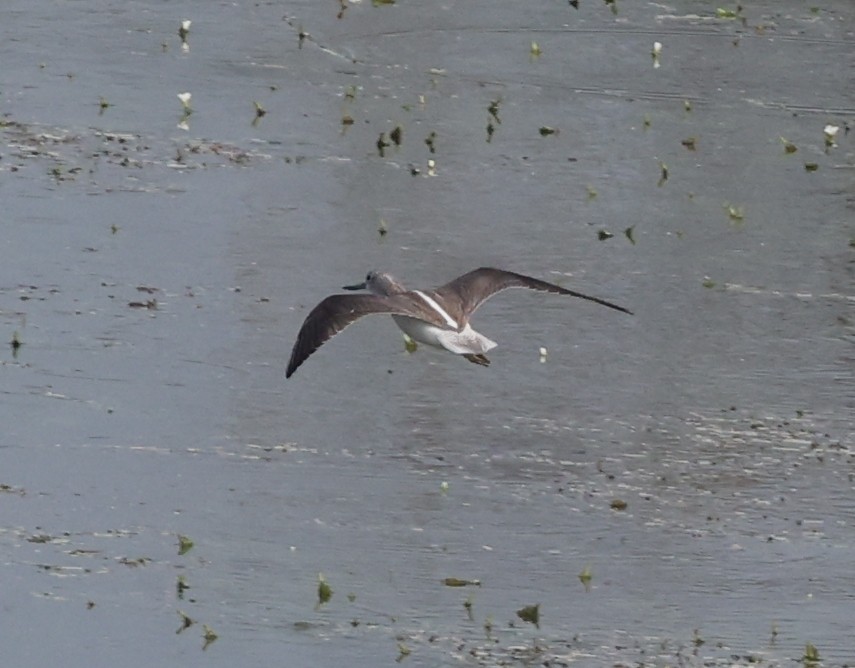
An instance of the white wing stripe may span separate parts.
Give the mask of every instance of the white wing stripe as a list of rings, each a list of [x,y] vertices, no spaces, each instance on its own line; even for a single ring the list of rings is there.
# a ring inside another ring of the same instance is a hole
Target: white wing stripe
[[[414,290],[415,294],[417,294],[433,309],[443,318],[449,327],[456,329],[458,328],[458,324],[435,300],[423,292],[418,290]]]

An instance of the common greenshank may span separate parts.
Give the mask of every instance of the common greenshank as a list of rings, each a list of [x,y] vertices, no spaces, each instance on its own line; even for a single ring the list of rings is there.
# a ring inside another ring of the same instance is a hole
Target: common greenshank
[[[389,314],[406,336],[413,340],[457,354],[476,364],[487,366],[491,363],[485,353],[496,347],[496,343],[472,329],[468,320],[481,304],[498,292],[511,288],[524,288],[581,298],[629,314],[628,309],[605,300],[570,290],[548,282],[513,272],[493,268],[483,267],[465,274],[434,290],[408,290],[389,274],[373,271],[367,274],[364,282],[342,288],[350,291],[367,289],[371,294],[356,295],[340,294],[328,296],[309,313],[298,334],[285,375],[290,378],[299,366],[325,342],[363,316],[375,314]]]

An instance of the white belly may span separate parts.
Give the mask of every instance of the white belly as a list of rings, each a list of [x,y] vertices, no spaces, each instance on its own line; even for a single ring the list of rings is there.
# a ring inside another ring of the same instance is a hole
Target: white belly
[[[496,343],[474,330],[468,324],[461,333],[453,329],[441,328],[421,320],[399,315],[393,315],[392,317],[400,329],[412,339],[421,343],[446,350],[458,354],[482,354],[496,347]]]

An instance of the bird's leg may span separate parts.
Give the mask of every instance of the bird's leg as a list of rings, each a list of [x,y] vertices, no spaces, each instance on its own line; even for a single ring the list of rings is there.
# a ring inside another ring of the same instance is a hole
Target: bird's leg
[[[464,354],[463,357],[465,357],[468,361],[485,367],[490,365],[490,360],[483,354]]]
[[[414,353],[418,348],[417,342],[406,334],[403,334],[404,339],[405,343],[405,350],[409,353]]]

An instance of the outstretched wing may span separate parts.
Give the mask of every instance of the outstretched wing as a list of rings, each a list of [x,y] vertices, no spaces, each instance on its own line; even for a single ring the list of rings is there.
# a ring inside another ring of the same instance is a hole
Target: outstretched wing
[[[439,326],[446,326],[445,322],[437,312],[426,305],[422,306],[422,300],[413,300],[404,293],[387,296],[367,295],[332,295],[321,301],[307,316],[297,336],[286,372],[286,378],[290,378],[299,366],[322,345],[331,338],[362,317],[375,314],[394,314],[411,316]]]
[[[523,288],[571,296],[591,301],[616,310],[632,314],[628,309],[602,299],[574,291],[531,277],[513,272],[486,267],[482,267],[463,275],[436,289],[434,293],[442,305],[457,301],[467,318],[485,301],[497,293],[510,288]]]

